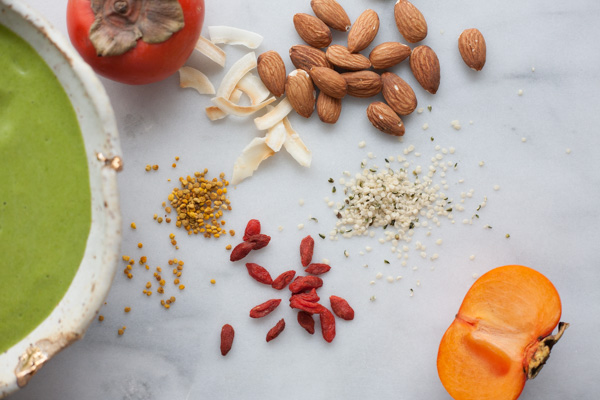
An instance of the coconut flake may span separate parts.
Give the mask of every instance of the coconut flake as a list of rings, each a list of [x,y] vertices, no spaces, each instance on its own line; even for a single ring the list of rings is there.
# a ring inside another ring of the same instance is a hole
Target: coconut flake
[[[216,106],[210,106],[205,109],[208,118],[212,121],[219,120],[225,118],[228,114]],[[237,104],[240,100],[243,93],[240,89],[235,89],[229,99],[231,102]]]
[[[216,97],[212,99],[213,103],[225,113],[234,115],[239,116],[246,116],[250,115],[263,108],[269,104],[276,100],[274,96],[256,105],[245,106],[241,106],[230,101],[230,100],[220,97]]]
[[[311,165],[312,155],[310,151],[303,142],[298,134],[292,127],[287,117],[283,118],[283,123],[285,127],[287,136],[283,146],[286,150],[301,166],[308,167]]]
[[[246,94],[250,98],[251,104],[255,105],[260,103],[269,97],[271,93],[263,83],[261,79],[256,75],[252,73],[248,73],[237,83],[237,88]]]
[[[283,121],[281,121],[269,129],[267,134],[265,137],[265,142],[273,151],[278,152],[284,144],[286,140],[287,136],[287,131]]]
[[[188,66],[184,66],[179,69],[180,83],[180,87],[185,88],[192,88],[197,90],[201,94],[215,94],[215,89],[213,85],[205,74],[198,70],[194,68]]]
[[[246,74],[257,66],[257,59],[254,52],[250,52],[235,62],[224,77],[216,93],[216,97],[229,98],[239,82]]]
[[[227,26],[209,26],[208,29],[210,39],[213,43],[218,44],[243,45],[251,49],[256,49],[263,42],[263,37],[256,33],[241,29]]]
[[[226,53],[212,42],[204,37],[200,36],[195,46],[195,50],[203,54],[216,63],[222,67],[226,66],[225,65],[226,59]]]
[[[293,109],[288,99],[284,97],[273,109],[264,115],[260,117],[255,118],[254,120],[256,127],[260,130],[267,130],[275,125],[286,117]]]
[[[265,137],[260,138],[256,137],[243,149],[242,153],[235,162],[232,177],[231,184],[235,185],[247,178],[251,176],[258,167],[260,163],[275,153],[265,142]]]

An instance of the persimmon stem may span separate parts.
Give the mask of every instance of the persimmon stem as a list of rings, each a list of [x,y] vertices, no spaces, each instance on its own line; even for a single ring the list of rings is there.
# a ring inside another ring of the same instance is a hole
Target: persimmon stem
[[[534,379],[539,373],[548,359],[552,348],[560,339],[569,325],[568,323],[560,322],[558,326],[558,332],[554,335],[550,335],[544,338],[539,342],[538,347],[535,352],[527,367],[527,379]]]

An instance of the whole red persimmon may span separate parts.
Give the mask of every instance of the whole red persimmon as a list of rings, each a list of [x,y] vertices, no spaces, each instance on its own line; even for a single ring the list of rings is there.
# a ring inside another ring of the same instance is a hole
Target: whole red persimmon
[[[85,61],[100,75],[119,82],[138,85],[156,82],[164,79],[176,72],[190,56],[199,37],[204,19],[204,0],[69,0],[67,7],[67,26],[70,40]]]

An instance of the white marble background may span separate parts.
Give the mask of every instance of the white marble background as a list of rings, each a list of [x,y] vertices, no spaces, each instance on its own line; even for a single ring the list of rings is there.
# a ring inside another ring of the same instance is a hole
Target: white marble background
[[[309,233],[317,238],[315,258],[328,258],[333,266],[320,293],[323,299],[334,293],[347,298],[357,311],[355,321],[338,323],[338,335],[332,344],[306,334],[295,322],[295,313],[286,307],[287,297],[277,311],[264,320],[251,320],[247,315],[249,308],[277,294],[249,279],[242,265],[231,265],[224,245],[239,240],[186,237],[174,227],[152,221],[173,185],[166,180],[206,168],[215,175],[224,170],[230,177],[234,160],[249,141],[259,134],[249,121],[232,118],[213,125],[202,112],[210,99],[179,88],[177,76],[152,86],[130,87],[104,80],[118,119],[126,168],[119,176],[124,226],[123,254],[148,256],[152,268],[175,256],[187,262],[183,280],[187,287],[169,312],[160,307],[157,296],[147,297],[140,292],[152,274],[138,271],[129,281],[119,271],[102,312],[105,322],[93,321],[85,338],[51,360],[25,389],[9,397],[13,400],[200,399],[449,399],[438,379],[435,364],[438,343],[476,275],[500,265],[518,263],[538,269],[554,282],[563,300],[563,319],[572,324],[539,377],[526,385],[521,399],[594,399],[600,391],[600,349],[593,335],[600,329],[600,266],[598,260],[600,175],[598,168],[600,105],[597,92],[600,88],[600,3],[590,0],[414,1],[427,18],[430,33],[424,43],[435,49],[442,65],[442,82],[437,96],[427,95],[412,78],[407,62],[393,69],[414,86],[422,108],[432,104],[432,110],[405,118],[407,132],[402,142],[375,131],[364,116],[367,101],[346,98],[340,122],[332,127],[294,115],[291,121],[313,153],[313,167],[303,170],[285,153],[268,160],[253,177],[229,192],[234,210],[227,215],[228,226],[241,233],[248,218],[259,218],[273,239],[268,248],[250,258],[277,272],[299,267],[297,250],[300,239]],[[416,162],[427,167],[437,145],[457,148],[450,160],[460,163],[458,170],[448,172],[449,194],[458,201],[461,191],[475,190],[454,225],[446,222],[429,237],[416,235],[439,260],[422,259],[413,249],[407,267],[402,267],[389,250],[374,239],[319,240],[318,233],[330,231],[336,220],[322,198],[332,197],[329,176],[337,180],[345,169],[354,172],[369,151],[381,165],[385,156],[401,154],[411,144],[423,155]],[[207,1],[205,25],[230,25],[259,32],[266,38],[256,54],[273,48],[285,56],[290,46],[301,42],[291,23],[295,12],[311,12],[308,1]],[[480,28],[488,44],[488,62],[480,74],[466,69],[455,43],[461,30],[471,27]],[[402,40],[393,22],[393,0],[347,1],[341,1],[353,21],[366,7],[378,11],[382,24],[376,42]],[[26,0],[66,34],[64,1]],[[219,354],[219,331],[224,322],[236,327],[236,341],[228,357]],[[204,70],[217,85],[224,72],[197,54],[189,64]],[[265,343],[265,333],[282,317],[289,325],[276,341]],[[488,204],[473,225],[462,224],[485,195]],[[229,67],[245,50],[226,47]],[[181,249],[176,252],[167,240],[170,232],[177,234]],[[145,164],[160,164],[158,173],[144,173]],[[401,274],[403,279],[390,284],[384,278]],[[449,124],[458,119],[463,127],[457,132]],[[362,256],[358,253],[369,244],[374,250]],[[181,158],[175,171],[170,166],[176,155]],[[126,324],[126,333],[120,338],[116,330]],[[445,239],[441,247],[432,243],[437,237]],[[335,41],[343,43],[344,35],[335,34]],[[357,144],[364,139],[368,145],[361,150]],[[136,232],[127,226],[135,220]]]

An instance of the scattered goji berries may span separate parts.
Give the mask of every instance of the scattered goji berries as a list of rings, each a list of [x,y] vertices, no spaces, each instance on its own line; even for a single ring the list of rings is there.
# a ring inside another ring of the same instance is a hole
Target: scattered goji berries
[[[306,300],[298,296],[292,296],[290,299],[290,307],[313,314],[321,314],[326,308],[322,305],[316,302]]]
[[[312,263],[308,265],[308,267],[304,271],[312,275],[319,275],[328,272],[331,268],[328,264],[318,263]]]
[[[221,354],[224,356],[231,350],[234,338],[234,330],[232,326],[228,324],[224,324],[222,328],[221,333],[221,346],[220,344]]]
[[[300,326],[304,328],[309,334],[314,334],[315,330],[315,323],[313,318],[311,314],[305,311],[299,311],[297,317],[298,322]]]
[[[260,221],[259,221],[255,219],[251,219],[247,224],[243,237],[243,240],[246,241],[250,238],[248,237],[255,235],[260,234],[261,230],[261,226]]]
[[[251,318],[261,318],[269,314],[277,308],[281,302],[281,299],[272,299],[256,306],[251,309],[249,314]]]
[[[241,260],[249,254],[253,250],[258,250],[267,246],[271,240],[270,236],[260,233],[261,228],[259,220],[252,219],[247,224],[243,238],[243,242],[237,245],[232,251],[230,255],[230,261],[233,262]]]
[[[264,284],[271,285],[273,282],[272,278],[267,270],[263,267],[255,263],[246,263],[246,267],[250,276],[257,281]]]
[[[281,274],[273,280],[272,287],[277,290],[281,290],[284,288],[292,281],[294,277],[296,272],[294,270],[290,270]]]
[[[314,248],[314,239],[310,235],[304,238],[303,238],[301,242],[300,249],[301,262],[304,267],[307,267],[310,263],[312,259]]]
[[[346,300],[340,297],[332,295],[330,297],[330,301],[331,307],[336,316],[345,320],[354,320],[354,311],[351,307]]]
[[[247,242],[243,242],[239,244],[232,250],[232,251],[230,255],[230,261],[234,262],[242,259],[248,255],[253,248],[252,244]]]
[[[323,280],[316,276],[312,276],[300,276],[295,279],[289,286],[290,291],[293,293],[297,293],[314,288],[320,288],[323,284]]]
[[[294,294],[290,297],[292,298],[297,297],[295,298],[300,298],[306,301],[313,302],[317,302],[321,299],[320,298],[317,293],[315,288],[314,288],[310,290],[310,291],[302,293]]]
[[[253,246],[252,250],[257,250],[261,249],[265,247],[270,243],[271,237],[267,235],[263,234],[255,234],[257,235],[253,235],[248,238],[247,242],[252,244]]]
[[[332,342],[336,334],[335,325],[335,319],[333,314],[327,309],[324,306],[322,312],[320,312],[320,320],[323,338],[328,342]]]
[[[267,343],[268,342],[274,339],[279,336],[279,335],[285,328],[285,322],[283,318],[279,321],[278,321],[276,325],[268,331],[266,338]]]

